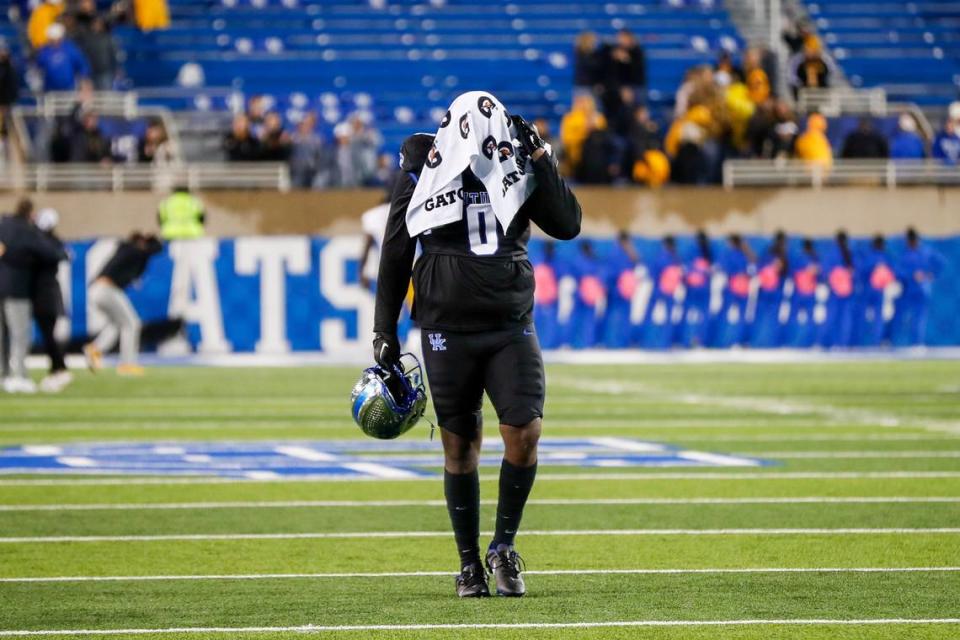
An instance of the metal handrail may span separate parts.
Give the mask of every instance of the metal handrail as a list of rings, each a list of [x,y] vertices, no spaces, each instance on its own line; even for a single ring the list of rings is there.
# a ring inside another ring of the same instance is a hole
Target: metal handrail
[[[825,186],[844,185],[859,185],[884,186],[891,189],[907,185],[960,186],[960,168],[929,161],[891,160],[837,160],[830,166],[796,160],[727,160],[723,166],[723,186],[728,189],[746,186],[808,186],[818,189]]]
[[[858,89],[843,87],[834,88],[801,88],[798,97],[798,110],[807,112],[815,110],[827,116],[833,117],[845,114],[869,113],[878,116],[887,116],[888,108],[886,91],[882,88]]]
[[[291,184],[288,164],[283,163],[240,162],[236,163],[197,163],[162,166],[127,164],[106,165],[82,163],[70,164],[25,164],[18,173],[10,172],[0,176],[0,189],[42,191],[76,190],[81,191],[149,191],[165,192],[178,185],[184,185],[195,191],[223,189],[257,189],[289,191]]]

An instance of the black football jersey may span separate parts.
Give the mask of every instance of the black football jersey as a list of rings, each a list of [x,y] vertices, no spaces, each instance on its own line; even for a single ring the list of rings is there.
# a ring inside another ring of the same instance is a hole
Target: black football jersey
[[[452,195],[461,200],[462,215],[459,220],[427,231],[416,238],[410,238],[406,228],[406,210],[416,185],[416,172],[401,176],[394,190],[381,256],[374,331],[394,333],[418,241],[423,253],[413,266],[414,319],[422,328],[455,331],[487,331],[530,323],[532,319],[534,284],[533,269],[526,254],[531,220],[552,236],[563,239],[575,237],[579,232],[581,216],[580,206],[559,175],[550,157],[533,162],[538,185],[505,231],[497,221],[483,183],[468,170],[463,175],[463,190]]]

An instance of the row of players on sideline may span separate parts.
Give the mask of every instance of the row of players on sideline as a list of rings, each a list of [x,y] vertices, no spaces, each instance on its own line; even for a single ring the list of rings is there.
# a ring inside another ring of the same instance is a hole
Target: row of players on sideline
[[[582,242],[576,255],[559,256],[551,242],[546,244],[541,256],[535,257],[536,297],[535,319],[543,348],[639,347],[661,349],[679,345],[723,348],[738,345],[764,348],[821,346],[826,348],[873,347],[888,341],[900,345],[923,345],[934,281],[944,268],[945,258],[921,241],[915,229],[907,230],[905,251],[896,256],[888,252],[884,238],[878,235],[868,246],[853,247],[845,232],[839,232],[828,247],[805,238],[798,250],[791,250],[782,231],[758,255],[740,235],[730,235],[723,247],[716,247],[702,231],[690,251],[680,252],[673,236],[664,237],[658,250],[641,258],[631,237],[622,232],[612,250],[600,260],[589,241]],[[884,310],[892,300],[894,313]]]

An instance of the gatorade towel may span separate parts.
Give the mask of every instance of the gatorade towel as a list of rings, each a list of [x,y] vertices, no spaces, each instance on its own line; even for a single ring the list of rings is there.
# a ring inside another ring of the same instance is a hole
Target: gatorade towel
[[[768,292],[776,290],[780,284],[780,276],[778,263],[772,263],[765,266],[759,271],[759,281],[761,289]]]
[[[701,257],[694,260],[691,270],[686,274],[686,283],[689,287],[696,288],[700,288],[706,285],[707,281],[707,275],[709,272],[709,264],[706,259]]]
[[[635,272],[631,269],[622,272],[618,278],[617,283],[617,289],[621,297],[626,300],[632,299],[637,287],[637,280]]]
[[[580,280],[579,289],[579,295],[582,302],[588,306],[594,307],[604,298],[604,289],[600,279],[595,276],[589,275],[584,277]]]
[[[891,269],[886,264],[880,263],[875,266],[870,276],[870,284],[873,289],[879,290],[883,290],[895,281],[895,277]]]
[[[828,282],[832,292],[837,296],[843,298],[849,297],[852,293],[853,289],[853,280],[851,270],[845,267],[838,266],[833,268],[830,272],[828,278]]]
[[[749,296],[750,278],[746,273],[738,273],[730,276],[729,287],[730,291],[735,295],[739,297],[745,298]]]
[[[662,270],[658,282],[658,288],[662,294],[672,297],[675,293],[680,284],[682,277],[682,269],[676,265],[669,265]]]
[[[556,276],[552,267],[546,264],[541,264],[534,267],[535,291],[535,300],[536,304],[551,304],[557,301],[558,297],[558,288]]]
[[[793,277],[796,291],[802,295],[811,296],[815,294],[817,283],[817,273],[815,267],[807,267],[795,273]]]

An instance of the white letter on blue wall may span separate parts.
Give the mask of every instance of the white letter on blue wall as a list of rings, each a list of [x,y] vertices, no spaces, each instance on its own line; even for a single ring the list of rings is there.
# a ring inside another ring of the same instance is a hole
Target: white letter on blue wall
[[[214,264],[219,252],[218,241],[212,237],[204,239],[172,241],[169,246],[169,256],[174,263],[168,312],[171,318],[183,318],[185,322],[199,324],[201,335],[199,350],[204,353],[228,353],[232,347],[225,338],[219,292]]]
[[[347,340],[346,320],[335,318],[322,320],[320,326],[321,347],[325,352],[357,348],[368,343],[372,338],[374,307],[374,298],[372,294],[357,283],[351,284],[346,283],[346,265],[349,260],[359,261],[363,246],[363,238],[358,236],[332,238],[323,248],[320,253],[320,294],[335,308],[347,310],[355,309],[357,313],[357,339]]]
[[[260,337],[254,349],[259,353],[286,353],[290,351],[286,328],[286,273],[303,275],[310,271],[310,243],[307,237],[274,237],[270,238],[240,238],[235,241],[235,270],[238,275],[254,275],[260,270]]]

